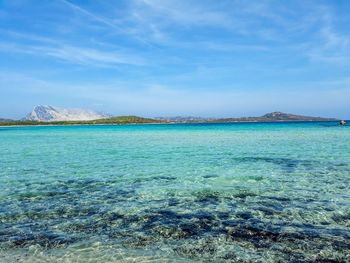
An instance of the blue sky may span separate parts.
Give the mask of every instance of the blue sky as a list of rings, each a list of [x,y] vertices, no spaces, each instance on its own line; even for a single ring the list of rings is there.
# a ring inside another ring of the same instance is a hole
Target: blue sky
[[[254,116],[277,110],[291,113],[346,118],[350,118],[350,1],[343,0],[325,1],[294,1],[176,0],[117,0],[113,1],[33,0],[0,0],[0,117],[21,118],[37,104],[48,104],[60,107],[87,108],[119,115],[132,114],[144,116],[164,116],[185,115],[215,117]]]

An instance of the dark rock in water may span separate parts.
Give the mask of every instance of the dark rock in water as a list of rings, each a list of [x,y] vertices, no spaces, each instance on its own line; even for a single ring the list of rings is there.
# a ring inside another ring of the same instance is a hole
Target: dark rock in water
[[[32,245],[39,245],[42,247],[49,248],[56,247],[61,245],[65,245],[73,243],[77,241],[75,238],[69,237],[63,237],[57,234],[53,233],[38,233],[36,234],[25,234],[23,235],[10,238],[9,241],[10,241],[12,246],[19,247],[26,247]]]
[[[350,240],[350,231],[348,230],[340,229],[334,228],[336,229],[330,229],[329,228],[328,233],[334,236],[341,237],[345,238],[346,239]]]
[[[179,226],[183,234],[182,237],[191,237],[197,235],[198,235],[198,230],[196,225],[195,224],[187,223],[181,223],[183,224],[179,224],[181,225]]]
[[[199,211],[194,214],[193,215],[194,217],[200,219],[213,220],[215,219],[215,215],[214,217],[211,213],[204,211]]]
[[[243,222],[240,220],[227,220],[223,222],[223,225],[226,227],[236,227]]]
[[[308,240],[309,238],[305,232],[292,232],[288,233],[281,233],[281,239],[287,241],[292,242],[296,242],[302,240]]]
[[[338,223],[349,222],[350,220],[350,212],[348,213],[343,214],[335,213],[333,214],[332,217],[333,220]]]
[[[161,236],[165,238],[177,238],[181,236],[181,234],[178,230],[178,228],[174,225],[169,225],[165,226],[161,225],[158,225],[152,228],[152,233],[154,233]]]
[[[343,250],[350,251],[350,243],[349,239],[348,241],[343,241],[337,240],[332,243],[332,247],[333,247],[338,250]]]
[[[114,221],[119,220],[124,218],[124,215],[118,213],[112,212],[110,213],[105,214],[102,218],[104,218],[108,220],[109,221]]]
[[[159,221],[163,224],[170,224],[174,222],[180,221],[180,220],[182,216],[179,214],[170,210],[161,210],[157,212],[158,216],[158,221]]]
[[[230,213],[228,212],[217,212],[217,214],[218,218],[222,220],[226,220],[230,217]]]
[[[142,217],[137,215],[128,215],[130,216],[125,216],[120,227],[124,228],[128,228],[131,224],[140,222]]]
[[[175,206],[179,204],[179,201],[175,198],[169,198],[168,202],[168,206]]]
[[[207,179],[210,178],[214,178],[218,177],[218,175],[210,174],[209,175],[205,175],[202,177]]]
[[[197,195],[197,199],[196,201],[200,203],[204,203],[216,205],[220,202],[220,197],[219,193],[215,192],[203,192],[198,194]]]
[[[33,243],[32,241],[36,239],[34,237],[33,235],[27,236],[29,235],[21,235],[23,236],[18,236],[10,238],[9,240],[13,246],[18,247],[24,247],[29,245]]]
[[[237,254],[232,251],[229,251],[229,252],[225,254],[222,258],[225,260],[231,260],[228,262],[239,262],[239,260],[236,260],[240,257],[236,255]]]
[[[235,215],[238,217],[243,218],[241,219],[246,219],[246,220],[254,217],[248,212],[239,212]]]
[[[275,214],[275,211],[273,209],[265,207],[256,207],[253,209],[258,210],[262,212],[267,216],[270,216]]]
[[[280,234],[279,232],[275,230],[271,230],[262,226],[253,225],[245,224],[241,224],[237,227],[236,227],[229,229],[228,234],[233,240],[242,240],[250,242],[256,246],[258,247],[267,245],[266,244],[266,242],[275,242],[278,238]]]
[[[268,209],[272,211],[274,213],[278,213],[283,211],[284,210],[284,206],[279,202],[277,201],[265,200],[267,201],[264,200],[257,202],[263,206],[261,206],[256,209],[263,211],[263,209]]]
[[[254,193],[249,191],[244,190],[242,191],[241,191],[232,195],[234,196],[232,197],[244,199],[248,197],[253,197],[258,195]]]

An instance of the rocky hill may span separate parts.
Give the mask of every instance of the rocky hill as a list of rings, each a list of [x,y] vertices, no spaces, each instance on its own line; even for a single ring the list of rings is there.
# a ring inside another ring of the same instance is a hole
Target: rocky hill
[[[32,112],[27,115],[23,120],[32,121],[50,122],[57,121],[86,121],[91,120],[102,119],[111,117],[110,115],[96,112],[91,110],[77,109],[67,109],[55,107],[47,105],[39,105],[34,108]]]

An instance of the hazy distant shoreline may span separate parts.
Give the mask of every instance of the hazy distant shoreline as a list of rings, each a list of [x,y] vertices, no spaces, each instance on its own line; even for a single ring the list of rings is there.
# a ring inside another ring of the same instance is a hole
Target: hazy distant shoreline
[[[224,118],[208,118],[188,116],[166,117],[157,117],[149,118],[132,115],[124,116],[118,116],[102,117],[107,115],[100,115],[91,111],[62,109],[51,107],[53,106],[37,106],[26,118],[19,120],[0,119],[0,126],[29,126],[68,125],[109,125],[132,124],[161,124],[202,123],[251,123],[286,122],[296,122],[327,121],[339,121],[339,119],[298,115],[280,112],[275,112],[267,113],[261,116],[254,117]],[[92,116],[103,116],[98,119],[89,119]],[[87,119],[81,119],[85,116]]]
[[[72,126],[114,126],[137,125],[180,125],[199,124],[197,125],[204,124],[213,124],[211,125],[220,124],[239,124],[248,123],[246,124],[253,123],[301,123],[305,122],[309,123],[316,122],[336,122],[340,120],[276,120],[274,121],[240,121],[218,122],[166,122],[144,123],[79,123],[73,124],[69,123],[65,124],[50,124],[49,122],[46,124],[42,123],[38,124],[12,124],[0,125],[1,128],[8,127],[51,127]]]

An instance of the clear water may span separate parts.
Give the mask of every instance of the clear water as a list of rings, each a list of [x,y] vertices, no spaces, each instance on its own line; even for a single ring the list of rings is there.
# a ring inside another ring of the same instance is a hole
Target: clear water
[[[163,125],[86,126],[54,127],[18,127],[0,128],[0,262],[292,262],[350,262],[350,127],[340,127],[335,123],[326,123]]]

